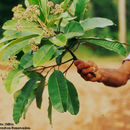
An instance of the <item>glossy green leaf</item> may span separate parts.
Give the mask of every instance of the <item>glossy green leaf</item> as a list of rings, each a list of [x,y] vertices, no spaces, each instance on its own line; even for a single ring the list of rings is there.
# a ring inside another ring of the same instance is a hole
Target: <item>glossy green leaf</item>
[[[50,99],[49,100],[48,113],[48,117],[51,127],[52,125],[52,105]]]
[[[22,74],[22,70],[21,70],[15,69],[17,70],[11,70],[8,74],[8,75],[5,80],[4,83],[6,90],[10,95],[13,91],[14,93],[14,91],[16,88],[19,82],[20,78]]]
[[[67,102],[68,92],[66,78],[65,80],[64,76],[61,71],[55,70],[51,75],[49,78],[48,83],[48,89],[49,95],[52,105],[57,111],[62,113],[66,111],[67,109]]]
[[[33,54],[32,56],[31,52],[27,52],[29,53],[25,53],[22,57],[20,61],[20,66],[21,66],[25,69],[33,65]]]
[[[64,34],[60,34],[56,36],[49,39],[52,43],[58,46],[65,46],[67,41],[67,39],[65,35]]]
[[[4,38],[5,37],[8,37],[16,34],[17,33],[19,32],[15,30],[5,30],[3,33]]]
[[[3,60],[7,60],[8,58],[13,56],[20,52],[25,46],[27,46],[30,39],[31,38],[38,36],[36,35],[29,35],[31,36],[26,36],[22,38],[18,38],[18,39],[12,41],[1,48],[0,47],[0,52],[2,48],[2,50],[5,49],[5,51],[3,55],[3,59],[2,57]]]
[[[30,79],[24,86],[21,90],[21,91],[17,98],[15,104],[14,102],[13,115],[13,119],[16,124],[19,123],[19,119],[20,119],[25,109],[26,105],[27,105],[30,98],[31,98],[32,94],[34,91],[34,90],[37,86],[37,81],[40,81],[36,78],[37,79],[32,78],[34,79]]]
[[[39,34],[39,35],[44,31],[38,27],[40,26],[34,22],[29,22],[25,20],[24,19],[21,23],[21,27],[22,26],[20,31],[23,32],[29,32],[35,34]],[[16,31],[16,29],[17,31],[16,26],[18,22],[17,20],[7,20],[9,21],[5,22],[2,28],[6,30],[12,30]]]
[[[84,20],[80,22],[81,24],[84,29],[84,31],[86,31],[96,28],[104,28],[105,27],[114,25],[114,23],[110,20],[105,18],[95,17],[93,18],[89,18]]]
[[[44,78],[41,74],[39,77],[40,77],[40,83],[39,81],[38,86],[35,90],[36,99],[37,107],[40,108],[41,108],[42,98],[43,91],[45,86],[45,76]]]
[[[73,0],[63,0],[65,1],[61,3],[61,7],[65,10],[66,10],[68,6],[69,6],[72,1]]]
[[[28,7],[30,5],[28,0],[24,0],[26,1],[24,2],[26,7]]]
[[[15,102],[16,102],[17,98],[21,92],[21,88],[20,90],[18,90],[14,93],[13,97]]]
[[[33,92],[32,94],[28,100],[28,102],[25,107],[24,110],[23,115],[23,119],[27,118],[26,117],[26,114],[29,107],[34,100],[35,98],[35,96]]]
[[[75,87],[74,86],[71,82],[67,80],[68,90],[68,101],[67,110],[73,115],[77,115],[79,111],[79,103],[78,94]]]
[[[84,42],[91,44],[93,44],[103,47],[107,49],[115,52],[124,56],[126,56],[126,50],[122,44],[117,41],[115,41],[108,39],[94,38],[87,38]]]
[[[81,24],[75,21],[72,22],[68,23],[64,29],[64,32],[67,38],[68,39],[78,36],[82,36],[84,33],[84,31],[81,25],[79,25]]]
[[[18,38],[30,35],[32,35],[32,33],[28,33],[24,32],[26,33],[20,32],[16,32],[16,33],[9,36],[4,37],[0,40],[0,44],[4,42]]]
[[[24,73],[28,78],[33,79],[37,79],[38,80],[37,85],[37,87],[34,91],[34,92],[36,99],[36,103],[38,108],[41,108],[42,99],[42,95],[44,90],[45,84],[45,78],[47,78],[43,76],[39,73],[34,71],[29,71],[31,72],[24,72]]]
[[[62,54],[64,50],[59,50],[57,48],[53,56],[53,57],[57,57]]]
[[[75,11],[75,16],[77,16],[77,20],[79,21],[79,20],[83,19],[84,13],[85,13],[85,9],[87,5],[87,3],[90,1],[88,0],[77,0]]]
[[[49,0],[47,1],[51,1],[55,4],[59,4],[65,0]]]
[[[46,44],[42,46],[34,55],[33,59],[33,63],[34,67],[43,65],[45,63],[49,61],[55,52],[55,47],[53,45],[49,44]]]
[[[67,51],[63,51],[62,54],[59,55],[56,59],[57,66],[58,65],[60,65],[62,61],[62,58],[65,56],[66,52]]]
[[[48,11],[49,11],[48,5],[46,4],[48,4],[48,0],[41,0],[41,6],[45,20],[46,21],[47,21],[49,13]]]
[[[39,19],[40,18],[44,23],[45,21],[43,10],[41,3],[42,3],[42,0],[28,0],[30,5],[38,5],[40,8],[39,7],[40,13]]]

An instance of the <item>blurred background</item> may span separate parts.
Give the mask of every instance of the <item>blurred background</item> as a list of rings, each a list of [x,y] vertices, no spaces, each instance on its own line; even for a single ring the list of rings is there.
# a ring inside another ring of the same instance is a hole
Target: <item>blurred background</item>
[[[76,130],[130,130],[130,94],[129,96],[130,90],[130,81],[126,85],[120,88],[111,88],[99,83],[93,83],[84,81],[77,73],[75,67],[73,66],[67,75],[67,78],[73,82],[77,89],[79,94],[80,104],[80,113],[76,116],[72,116],[67,113],[63,114],[58,113],[53,109],[53,128],[49,127],[49,122],[47,118],[47,111],[48,103],[47,105],[48,100],[47,87],[43,95],[43,105],[41,111],[36,108],[35,101],[31,106],[27,114],[26,120],[21,120],[19,125],[15,126],[26,126],[31,127],[32,130]],[[88,12],[86,13],[86,17],[104,17],[112,20],[115,24],[115,26],[103,29],[96,29],[92,31],[87,32],[87,36],[93,36],[109,38],[117,40],[124,42],[130,43],[130,0],[91,0],[88,6]],[[75,54],[81,59],[87,60],[89,59],[95,61],[99,67],[114,68],[118,68],[124,58],[118,55],[103,48],[99,47],[93,47],[93,48],[81,46]],[[0,76],[0,122],[5,123],[11,123],[13,122],[12,118],[13,96],[8,94],[5,90],[2,79]],[[1,28],[4,22],[12,18],[12,14],[11,9],[19,3],[25,3],[20,0],[0,0],[0,37],[1,39],[3,30]],[[7,66],[4,66],[2,62],[0,62],[0,71],[2,74],[7,73]],[[23,79],[19,85],[24,85],[27,79]]]

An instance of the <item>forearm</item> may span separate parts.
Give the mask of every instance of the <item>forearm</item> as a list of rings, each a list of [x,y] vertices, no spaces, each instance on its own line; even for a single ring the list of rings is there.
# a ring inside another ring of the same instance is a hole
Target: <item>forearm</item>
[[[100,68],[99,71],[102,76],[101,80],[99,81],[105,84],[106,85],[114,87],[119,87],[126,84],[128,80],[129,78],[130,80],[130,71],[129,73],[130,69],[130,65],[129,67],[130,63],[130,61],[128,66],[128,63],[123,64],[119,69],[104,69]]]

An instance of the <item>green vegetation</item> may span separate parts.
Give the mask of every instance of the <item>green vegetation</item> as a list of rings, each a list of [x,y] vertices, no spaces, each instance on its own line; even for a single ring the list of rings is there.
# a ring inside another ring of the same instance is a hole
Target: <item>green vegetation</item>
[[[61,2],[61,0],[52,1],[44,0],[25,0],[25,8],[20,4],[12,9],[13,13],[12,19],[5,22],[2,28],[4,29],[3,37],[0,41],[1,46],[0,49],[0,58],[4,61],[9,61],[14,69],[10,71],[4,82],[5,87],[8,93],[14,93],[14,99],[15,101],[13,109],[13,118],[15,123],[19,123],[19,121],[22,116],[25,118],[27,110],[31,103],[36,99],[37,108],[41,108],[42,99],[42,95],[44,90],[45,85],[49,84],[48,85],[49,101],[48,116],[52,125],[51,113],[52,115],[52,107],[58,111],[62,113],[67,111],[73,115],[77,115],[79,111],[79,103],[78,94],[74,86],[65,76],[68,71],[74,62],[77,58],[73,53],[78,49],[80,44],[85,44],[102,47],[119,54],[125,56],[127,52],[122,43],[106,38],[94,37],[90,37],[85,34],[92,29],[98,28],[102,28],[114,25],[112,21],[108,19],[99,17],[87,18],[85,16],[89,0],[65,0]],[[28,79],[27,83],[20,90],[16,91],[16,88],[21,77],[26,76]],[[72,62],[62,73],[60,69],[55,68],[69,62]],[[62,60],[67,53],[71,54],[72,58],[65,61]],[[45,64],[52,60],[56,61],[55,65],[46,66]],[[49,80],[47,81],[48,77],[49,75]],[[41,74],[44,72],[44,75]]]

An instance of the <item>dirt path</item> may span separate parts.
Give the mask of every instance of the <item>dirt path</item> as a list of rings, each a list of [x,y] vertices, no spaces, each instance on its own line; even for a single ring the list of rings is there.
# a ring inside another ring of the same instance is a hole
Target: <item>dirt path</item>
[[[43,102],[41,110],[37,109],[34,101],[32,105],[31,105],[28,112],[27,113],[26,120],[21,119],[19,124],[14,126],[24,126],[31,127],[31,130],[130,130],[130,82],[128,82],[126,86],[124,86],[121,88],[110,88],[103,85],[103,84],[87,82],[82,79],[77,73],[74,67],[69,71],[68,75],[67,73],[67,78],[74,83],[79,93],[80,105],[80,111],[78,115],[76,116],[72,116],[68,113],[61,114],[53,110],[53,128],[50,127],[47,117],[48,97],[47,89],[46,87],[43,96]],[[13,123],[12,116],[12,112],[13,100],[12,95],[7,94],[3,85],[3,82],[0,78],[0,123]],[[118,64],[106,64],[98,63],[103,67],[115,67],[120,65]],[[20,82],[20,87],[22,84],[23,86],[26,81],[26,79],[24,79]]]

